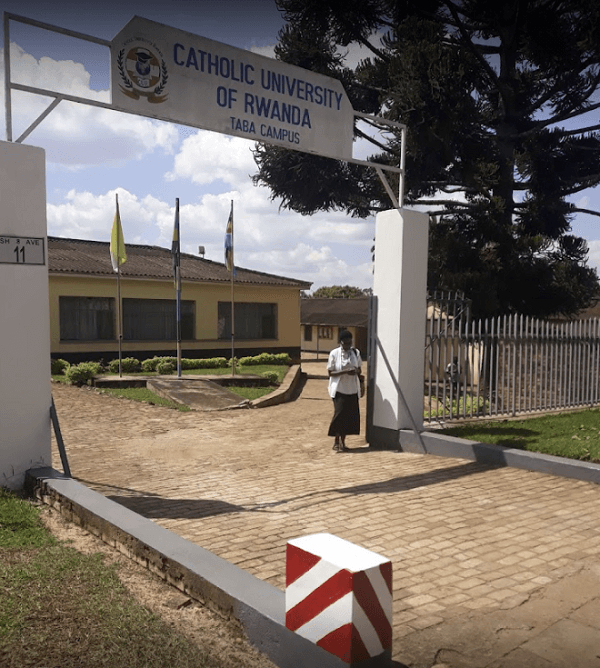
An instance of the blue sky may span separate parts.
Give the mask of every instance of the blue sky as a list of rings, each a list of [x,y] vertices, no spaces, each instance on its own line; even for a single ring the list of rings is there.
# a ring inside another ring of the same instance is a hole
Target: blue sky
[[[306,217],[279,209],[279,201],[270,201],[270,191],[253,186],[250,178],[256,171],[251,152],[252,141],[63,101],[24,142],[47,149],[48,234],[108,241],[114,212],[115,191],[119,196],[125,242],[170,246],[176,197],[180,198],[182,250],[196,254],[199,245],[205,246],[207,259],[223,261],[223,236],[232,198],[235,206],[235,257],[237,265],[312,282],[314,289],[322,285],[347,284],[370,288],[372,282],[370,249],[374,232],[374,219],[356,220],[337,212]],[[282,22],[273,0],[186,0],[86,3],[64,0],[57,2],[0,0],[0,9],[23,16],[109,40],[135,15],[270,57]],[[11,22],[13,80],[105,101],[109,101],[109,49]],[[16,138],[50,101],[19,92],[13,94],[13,133]],[[600,218],[578,214],[572,230],[589,241],[591,265],[600,268]],[[583,191],[572,200],[585,208],[600,209],[600,191]],[[4,104],[0,105],[1,139],[5,139]]]

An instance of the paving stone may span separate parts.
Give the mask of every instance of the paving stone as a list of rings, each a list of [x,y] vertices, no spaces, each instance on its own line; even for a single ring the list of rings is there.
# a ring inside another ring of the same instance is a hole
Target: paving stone
[[[72,470],[87,485],[280,588],[284,589],[286,541],[309,533],[330,532],[393,559],[394,639],[423,650],[422,665],[446,627],[463,662],[448,665],[503,668],[534,668],[553,664],[534,642],[555,627],[566,649],[573,649],[572,629],[584,648],[600,640],[600,574],[593,569],[600,553],[600,486],[511,468],[494,468],[462,460],[383,451],[366,451],[342,457],[331,452],[331,441],[324,436],[332,409],[326,395],[326,381],[308,380],[301,397],[292,404],[251,411],[192,414],[134,405],[87,391],[85,410],[69,408],[69,398],[82,389],[60,387],[54,394]],[[501,614],[506,632],[477,626]],[[143,436],[133,430],[128,415],[144,416]],[[530,657],[533,663],[491,663],[503,657]],[[477,664],[477,631],[482,634],[481,655],[486,661]],[[352,437],[351,447],[364,448],[362,437]],[[400,643],[394,649],[394,657],[403,662]],[[61,467],[55,451],[55,468]],[[80,426],[84,414],[87,428]]]

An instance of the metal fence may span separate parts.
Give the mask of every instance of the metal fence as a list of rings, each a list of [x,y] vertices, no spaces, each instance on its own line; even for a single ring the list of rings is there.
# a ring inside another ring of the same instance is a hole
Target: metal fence
[[[506,316],[475,321],[470,318],[470,303],[460,295],[437,293],[429,297],[425,357],[425,391],[424,422],[430,423],[469,418],[484,418],[548,412],[567,408],[586,407],[600,404],[600,322],[599,318],[569,322],[550,322],[520,315]]]

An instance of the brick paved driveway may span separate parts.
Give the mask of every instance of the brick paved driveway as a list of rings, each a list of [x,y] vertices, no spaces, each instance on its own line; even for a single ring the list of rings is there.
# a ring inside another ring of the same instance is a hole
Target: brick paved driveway
[[[360,436],[347,441],[356,450],[346,454],[332,453],[330,440],[325,435],[331,409],[324,378],[312,378],[296,402],[271,408],[213,413],[182,413],[102,396],[93,391],[53,386],[53,392],[74,476],[100,492],[276,586],[284,588],[286,540],[311,533],[329,532],[382,554],[393,561],[395,658],[416,665],[431,665],[435,658],[424,650],[419,656],[419,631],[441,629],[447,624],[518,608],[562,580],[595,566],[600,548],[600,486],[509,468],[495,468],[467,461],[391,452],[369,452]],[[324,375],[322,365],[305,365],[310,375]],[[466,649],[460,666],[478,665]]]

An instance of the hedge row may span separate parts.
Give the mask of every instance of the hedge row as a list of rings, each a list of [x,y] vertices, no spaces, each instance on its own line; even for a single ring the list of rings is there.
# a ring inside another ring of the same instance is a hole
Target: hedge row
[[[85,362],[75,365],[71,365],[63,359],[51,359],[51,374],[56,375],[65,375],[70,384],[83,385],[106,368],[99,362]],[[156,372],[162,375],[173,373],[177,367],[177,357],[154,357],[141,361],[133,357],[123,358],[121,362],[121,371],[127,373],[144,372]],[[244,366],[278,364],[291,364],[291,357],[286,353],[276,354],[262,353],[256,356],[243,357],[236,360],[236,365]],[[182,370],[225,368],[231,366],[231,361],[223,357],[201,359],[182,358],[181,364]],[[119,372],[119,359],[110,360],[107,368],[112,373]]]
[[[292,361],[288,353],[273,354],[267,353],[262,353],[257,356],[243,357],[238,360],[238,363],[243,366],[277,364],[284,364],[291,365]]]

